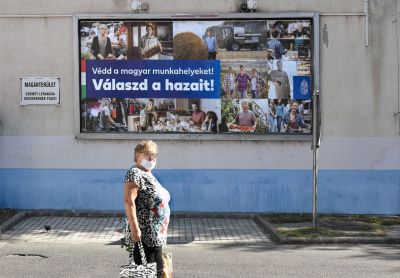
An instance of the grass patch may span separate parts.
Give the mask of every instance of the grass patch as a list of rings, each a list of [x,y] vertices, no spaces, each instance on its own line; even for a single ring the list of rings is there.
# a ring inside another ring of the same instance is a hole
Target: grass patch
[[[311,226],[312,218],[312,214],[267,214],[262,216],[266,220],[270,223],[274,224],[276,232],[287,237],[304,237],[308,238],[317,237],[360,237],[385,236],[389,226],[400,225],[400,217],[394,216],[380,216],[358,215],[319,215],[318,220],[322,221],[315,230]],[[306,223],[304,225],[300,223]]]
[[[317,219],[323,220],[340,221],[361,222],[369,224],[375,224],[385,226],[400,225],[400,217],[392,216],[379,216],[357,215],[319,215]],[[271,223],[293,223],[312,222],[312,214],[266,214],[262,217]]]
[[[322,227],[318,227],[314,229],[312,227],[290,228],[284,227],[280,227],[274,228],[276,232],[287,237],[303,237],[307,238],[326,237],[365,237],[382,236],[386,236],[386,230],[381,226],[375,226],[372,232],[362,232],[358,231],[354,232],[335,230],[327,228]]]
[[[400,225],[400,217],[383,216],[379,216],[357,215],[342,215],[344,216],[338,215],[321,215],[319,218],[322,220],[326,219],[329,220],[334,220],[360,222],[371,224],[375,224],[385,226]]]
[[[263,215],[263,218],[267,220],[268,222],[273,223],[299,223],[308,222],[312,221],[312,215],[310,214],[269,214],[267,215]]]
[[[288,228],[280,227],[275,229],[277,230],[276,231],[281,234],[287,237],[304,237],[308,238],[323,237],[336,237],[345,236],[346,234],[342,232],[325,228],[319,227],[315,229],[311,228],[312,227],[298,228]]]

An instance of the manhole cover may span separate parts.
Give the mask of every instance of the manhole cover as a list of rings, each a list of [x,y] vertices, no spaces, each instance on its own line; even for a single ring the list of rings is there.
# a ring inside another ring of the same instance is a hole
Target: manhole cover
[[[44,258],[48,258],[48,257],[43,255],[37,254],[29,254],[21,253],[19,254],[13,254],[6,256],[9,257],[35,257]]]

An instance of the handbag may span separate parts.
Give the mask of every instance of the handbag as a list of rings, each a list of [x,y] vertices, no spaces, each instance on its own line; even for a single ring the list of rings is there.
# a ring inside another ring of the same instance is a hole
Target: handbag
[[[139,240],[138,245],[142,263],[142,265],[139,265],[135,264],[134,260],[132,259],[128,265],[121,266],[120,274],[120,278],[156,278],[157,276],[157,270],[156,263],[147,263],[147,261],[142,243]],[[133,258],[133,248],[132,251],[131,257]]]

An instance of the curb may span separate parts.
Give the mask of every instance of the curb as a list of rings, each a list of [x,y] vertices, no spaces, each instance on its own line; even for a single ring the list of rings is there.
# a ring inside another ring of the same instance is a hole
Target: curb
[[[6,231],[10,229],[11,227],[15,225],[19,222],[28,215],[27,214],[25,211],[21,211],[19,212],[11,218],[7,220],[7,221],[0,225],[0,236]]]
[[[271,240],[277,243],[282,243],[285,239],[282,238],[279,234],[274,231],[269,222],[263,219],[260,215],[256,215],[254,219],[254,220],[263,231],[268,234]]]
[[[269,234],[271,239],[275,242],[279,244],[308,244],[312,245],[313,244],[400,244],[400,237],[333,237],[329,238],[325,237],[314,238],[296,237],[288,237],[281,235],[274,230],[272,224],[265,220],[259,215],[256,215],[254,220],[265,232]]]

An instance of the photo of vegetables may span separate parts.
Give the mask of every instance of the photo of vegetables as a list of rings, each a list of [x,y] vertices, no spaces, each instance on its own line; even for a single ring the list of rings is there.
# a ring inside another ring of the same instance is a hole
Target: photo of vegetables
[[[233,132],[256,133],[266,133],[268,129],[268,123],[267,119],[268,111],[268,99],[259,100],[245,99],[247,100],[231,99],[225,99],[221,101],[221,118],[222,116],[220,131],[225,132]],[[247,114],[251,115],[254,114],[254,122],[246,123],[246,121],[241,122],[240,119],[243,112],[243,104],[245,101],[248,105],[248,110]]]

